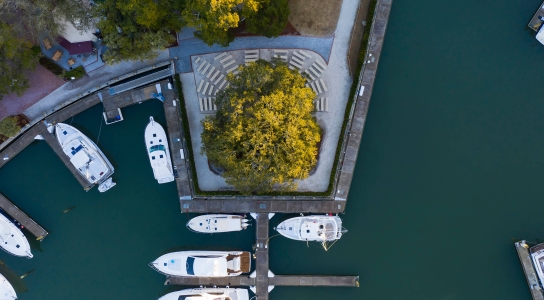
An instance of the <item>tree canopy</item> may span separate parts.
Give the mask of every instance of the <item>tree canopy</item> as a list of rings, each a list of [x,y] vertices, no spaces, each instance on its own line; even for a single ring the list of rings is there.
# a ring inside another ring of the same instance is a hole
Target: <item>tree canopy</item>
[[[32,49],[32,44],[18,37],[16,33],[11,26],[3,22],[0,22],[0,101],[4,95],[14,92],[20,95],[29,87],[28,80],[24,74],[25,70],[33,69],[36,64],[37,58]]]
[[[0,134],[9,137],[15,136],[20,130],[20,128],[15,117],[6,117],[0,121]]]
[[[215,43],[226,46],[235,38],[232,34],[228,32],[228,28],[237,28],[242,16],[249,17],[255,14],[263,3],[271,0],[187,0],[185,9],[182,14],[184,19],[190,27],[196,28],[195,36],[201,39],[210,46]]]
[[[5,21],[11,24],[20,35],[30,34],[35,39],[42,34],[55,38],[64,32],[64,20],[71,22],[81,29],[93,29],[95,24],[94,19],[90,12],[91,8],[87,1],[83,0],[2,0],[0,3],[0,18]]]
[[[104,55],[104,60],[108,63],[115,63],[121,60],[142,60],[155,58],[161,50],[176,40],[176,33],[184,24],[181,16],[182,6],[182,1],[174,0],[106,0],[95,7],[95,14],[101,17],[97,25],[101,32],[108,49]]]
[[[308,177],[311,169],[317,165],[317,145],[321,138],[321,132],[314,115],[314,107],[315,91],[305,86],[307,80],[297,72],[289,69],[285,63],[276,60],[272,62],[260,60],[241,67],[238,75],[229,74],[227,78],[229,86],[217,95],[216,103],[218,110],[214,116],[209,116],[202,120],[203,131],[201,152],[207,156],[211,163],[225,170],[222,175],[228,184],[232,185],[243,194],[260,193],[276,190],[287,191],[295,190],[297,186],[296,180]]]
[[[288,0],[273,0],[263,4],[262,8],[253,16],[246,19],[247,29],[250,32],[262,35],[269,38],[276,37],[284,30],[287,24],[290,11],[288,5]]]

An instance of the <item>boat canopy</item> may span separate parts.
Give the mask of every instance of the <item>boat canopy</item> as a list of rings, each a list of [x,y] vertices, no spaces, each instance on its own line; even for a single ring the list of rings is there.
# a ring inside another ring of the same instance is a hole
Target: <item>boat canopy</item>
[[[149,152],[151,153],[155,151],[166,151],[164,145],[157,145],[153,146],[149,148]]]
[[[71,158],[70,159],[71,163],[78,169],[86,165],[89,160],[89,157],[85,151],[79,151]]]

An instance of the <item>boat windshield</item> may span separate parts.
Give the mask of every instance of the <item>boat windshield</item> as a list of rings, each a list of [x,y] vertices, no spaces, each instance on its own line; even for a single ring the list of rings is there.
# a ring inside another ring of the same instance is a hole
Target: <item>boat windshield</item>
[[[155,151],[165,151],[165,149],[164,145],[156,145],[154,146],[153,146],[149,148],[149,152],[151,153]]]
[[[188,257],[186,263],[186,270],[188,275],[195,275],[194,272],[194,264],[195,258],[191,257]]]

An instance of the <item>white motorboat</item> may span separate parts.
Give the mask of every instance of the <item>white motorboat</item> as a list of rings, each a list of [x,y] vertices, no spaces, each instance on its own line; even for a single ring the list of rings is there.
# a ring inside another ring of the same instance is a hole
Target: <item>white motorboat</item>
[[[153,117],[150,117],[150,120],[145,130],[145,140],[146,148],[154,175],[159,184],[170,182],[174,180],[173,170],[169,150],[166,133],[161,125],[154,121]]]
[[[238,215],[231,215],[211,214],[209,215],[204,215],[193,218],[186,224],[187,228],[193,231],[201,233],[218,233],[225,232],[240,231],[247,228],[249,220],[242,217]]]
[[[58,141],[62,148],[64,153],[70,158],[70,161],[83,177],[91,184],[98,184],[105,180],[114,172],[114,168],[102,152],[95,143],[77,129],[67,124],[61,123],[55,124],[55,133]]]
[[[236,289],[226,288],[197,288],[193,289],[186,289],[170,293],[158,299],[159,300],[249,300],[249,295],[247,289],[242,289],[234,288]]]
[[[179,252],[174,252],[163,255],[148,265],[160,273],[167,275],[180,276],[209,277],[218,277],[237,276],[241,274],[250,272],[251,268],[251,255],[249,252],[235,251],[231,252],[219,251],[183,251]]]
[[[337,241],[348,230],[342,229],[342,221],[339,216],[319,215],[313,215],[309,216],[303,216],[291,218],[284,221],[279,224],[275,229],[282,235],[293,240],[306,241],[316,241],[321,243],[327,251],[332,245],[332,243],[329,247],[328,243]]]
[[[8,280],[1,274],[0,275],[0,300],[10,300],[17,299],[17,297],[16,293],[14,289]]]
[[[110,189],[116,185],[115,181],[114,183],[113,181],[111,177],[101,183],[98,187],[99,192],[104,192]]]
[[[6,217],[2,214],[0,214],[0,247],[7,252],[13,255],[22,257],[33,258],[28,240],[20,229],[12,222]]]
[[[544,286],[544,243],[540,243],[542,244],[539,244],[529,248],[529,251],[538,277],[540,282],[541,288]],[[524,240],[522,245],[526,245]]]

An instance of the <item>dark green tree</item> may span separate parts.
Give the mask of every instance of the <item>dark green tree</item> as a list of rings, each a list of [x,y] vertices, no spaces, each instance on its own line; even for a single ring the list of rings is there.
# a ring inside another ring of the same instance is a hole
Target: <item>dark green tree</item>
[[[0,121],[0,134],[9,137],[15,136],[20,130],[20,128],[15,117],[6,117]]]
[[[246,19],[247,31],[270,38],[277,37],[285,28],[288,22],[288,19],[290,12],[288,5],[288,0],[272,0],[262,5],[264,6],[254,15]]]
[[[182,1],[174,0],[144,0],[140,1],[134,0],[106,0],[96,5],[95,14],[101,17],[97,26],[101,31],[104,42],[108,48],[104,55],[104,59],[108,64],[113,64],[123,60],[143,60],[155,58],[161,50],[176,40],[175,32],[184,25],[181,15],[182,7]]]
[[[4,95],[14,92],[20,95],[29,87],[28,80],[24,75],[24,71],[34,69],[37,61],[37,57],[32,50],[32,44],[18,37],[16,33],[11,26],[3,22],[0,22],[0,101]]]

